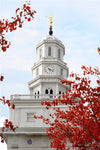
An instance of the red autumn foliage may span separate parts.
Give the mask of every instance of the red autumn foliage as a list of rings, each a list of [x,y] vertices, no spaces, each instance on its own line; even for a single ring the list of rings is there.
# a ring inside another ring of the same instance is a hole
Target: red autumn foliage
[[[98,46],[98,52],[100,55],[100,48]]]
[[[15,105],[13,104],[11,105],[9,100],[6,100],[4,96],[1,98],[0,99],[0,100],[3,104],[7,104],[9,108],[11,106],[12,109],[15,109]]]
[[[11,18],[13,19],[10,21],[6,19],[4,19],[0,20],[0,43],[1,51],[6,52],[6,51],[9,47],[11,43],[6,40],[5,35],[6,33],[10,31],[10,32],[14,31],[18,29],[19,28],[17,27],[22,28],[22,26],[24,22],[24,20],[25,20],[29,21],[27,22],[32,21],[30,20],[34,18],[34,13],[36,13],[36,11],[35,10],[31,10],[30,3],[28,2],[27,1],[25,5],[24,3],[21,9],[19,8],[16,9],[16,16]],[[2,128],[2,132],[8,132],[6,131],[10,130],[14,132],[16,128],[18,128],[17,126],[13,125],[13,124],[10,120],[9,122],[7,118],[4,123],[4,126]],[[5,104],[9,105],[7,106],[13,109],[15,109],[15,105],[13,104],[11,105],[10,101],[5,99],[4,95],[1,99],[0,97],[0,101],[4,104]],[[1,141],[3,144],[4,142],[4,138],[3,133],[0,133]],[[4,77],[2,74],[0,77],[0,81],[3,81]]]
[[[4,76],[1,75],[0,80],[1,81],[3,81],[4,77]]]
[[[69,89],[62,95],[64,96],[55,99],[51,102],[46,102],[44,101],[43,100],[41,104],[52,110],[52,113],[50,113],[48,119],[43,116],[36,116],[33,118],[38,118],[43,120],[44,123],[49,124],[49,126],[47,129],[47,133],[50,137],[51,147],[56,149],[57,150],[67,150],[71,149],[67,147],[67,140],[72,144],[73,148],[75,147],[80,150],[84,150],[89,149],[93,150],[100,149],[100,72],[98,68],[96,66],[95,68],[82,66],[83,74],[82,76],[76,75],[78,74],[73,73],[69,76],[74,80],[70,81],[61,80],[62,84],[65,84],[69,85]],[[92,87],[91,85],[91,81],[89,77],[90,76],[96,75],[97,78],[96,83],[96,87]]]
[[[16,16],[14,17],[12,17],[12,21],[6,20],[4,20],[6,19],[0,20],[0,40],[1,50],[4,52],[8,49],[11,43],[6,40],[5,37],[5,33],[9,32],[7,31],[13,32],[11,31],[17,30],[18,26],[20,28],[22,28],[23,22],[24,24],[24,19],[28,20],[26,21],[31,21],[31,17],[33,20],[34,16],[34,12],[35,14],[36,12],[35,10],[31,10],[30,3],[27,2],[27,4],[23,4],[23,7],[21,9],[19,8],[16,9]]]

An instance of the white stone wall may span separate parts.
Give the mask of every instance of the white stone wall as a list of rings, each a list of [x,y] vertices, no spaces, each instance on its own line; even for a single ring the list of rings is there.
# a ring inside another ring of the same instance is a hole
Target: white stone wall
[[[42,133],[38,133],[37,127],[39,129],[41,129],[48,126],[39,119],[36,120],[32,117],[35,115],[43,115],[43,116],[48,118],[49,116],[49,112],[53,110],[51,108],[48,112],[44,106],[41,106],[41,100],[45,99],[46,100],[53,100],[54,96],[52,99],[49,94],[51,89],[53,90],[53,96],[59,94],[59,91],[61,91],[61,94],[65,92],[67,88],[66,86],[61,84],[60,81],[63,77],[65,80],[68,74],[68,69],[65,62],[64,63],[63,58],[65,54],[65,48],[61,41],[56,38],[53,36],[48,36],[38,43],[36,50],[38,60],[34,65],[32,68],[33,79],[28,83],[30,92],[30,95],[14,95],[11,99],[11,103],[15,104],[16,108],[17,109],[13,110],[10,109],[10,120],[16,125],[18,125],[19,129],[17,130],[15,134],[9,133],[7,136],[8,150],[16,150],[14,149],[23,150],[52,150],[50,147],[49,138],[46,134]],[[45,69],[47,65],[51,65],[55,68],[53,73],[46,73]],[[51,56],[48,56],[48,49],[49,45],[51,48]],[[58,49],[60,49],[60,58],[58,58]],[[32,144],[28,144],[28,140],[32,140]],[[44,94],[46,89],[48,89],[48,94]],[[63,73],[61,76],[61,69],[63,69]],[[30,132],[26,132],[29,128]],[[19,130],[23,129],[24,127],[24,131]],[[33,131],[33,127],[34,129],[34,134]],[[39,90],[39,95],[38,93]],[[70,146],[69,144],[68,147]]]
[[[14,149],[23,150],[54,150],[50,148],[49,137],[46,135],[10,135],[8,139],[8,144],[9,142],[8,149],[9,150],[16,150]],[[33,143],[29,144],[30,140],[31,142]]]

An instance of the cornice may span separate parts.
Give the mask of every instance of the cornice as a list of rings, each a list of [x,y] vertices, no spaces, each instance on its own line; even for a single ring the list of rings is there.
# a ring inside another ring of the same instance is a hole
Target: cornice
[[[14,131],[16,132],[10,131],[2,133],[5,135],[3,136],[12,135],[47,135],[46,131],[46,127],[19,127],[19,128]],[[0,128],[0,131],[2,131],[2,128]]]
[[[35,68],[40,66],[41,65],[46,64],[50,63],[48,64],[53,64],[58,65],[66,69],[67,67],[68,69],[67,65],[68,64],[63,61],[59,59],[55,59],[51,58],[52,59],[48,58],[50,59],[44,58],[40,60],[33,64],[35,65],[31,68],[31,70],[35,69]]]

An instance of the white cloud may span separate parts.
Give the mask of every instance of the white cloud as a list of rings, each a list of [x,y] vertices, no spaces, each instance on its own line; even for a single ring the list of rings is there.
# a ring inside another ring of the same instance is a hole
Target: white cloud
[[[6,118],[5,117],[1,117],[0,120],[0,127],[1,127],[5,124],[3,124]]]

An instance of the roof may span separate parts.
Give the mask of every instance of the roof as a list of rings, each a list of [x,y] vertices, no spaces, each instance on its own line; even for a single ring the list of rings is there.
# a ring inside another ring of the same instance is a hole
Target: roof
[[[54,36],[53,35],[49,35],[45,37],[40,41],[39,42],[36,47],[37,48],[46,43],[55,43],[64,48],[65,50],[65,47],[63,43],[60,41],[62,40],[60,40]]]

